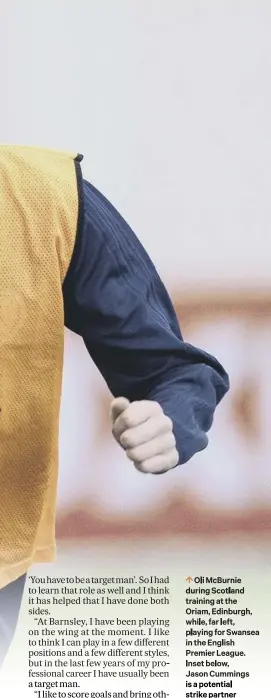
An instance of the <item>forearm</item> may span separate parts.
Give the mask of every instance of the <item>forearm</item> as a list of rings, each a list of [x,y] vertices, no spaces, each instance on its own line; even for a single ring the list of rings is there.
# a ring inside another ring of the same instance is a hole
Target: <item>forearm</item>
[[[205,448],[208,443],[207,433],[211,426],[215,409],[229,387],[228,375],[215,358],[183,341],[177,317],[169,296],[152,262],[139,241],[129,227],[112,206],[93,186],[85,182],[85,221],[73,264],[64,285],[65,324],[82,336],[89,352],[113,395],[126,397],[130,402],[145,400],[158,402],[167,416],[172,420],[181,464],[185,463],[197,452]]]
[[[119,362],[117,378],[107,373],[106,378],[112,393],[116,396],[123,395],[131,401],[151,400],[159,403],[165,413],[172,421],[177,450],[179,454],[179,464],[184,464],[198,452],[206,448],[208,444],[208,438],[207,434],[212,425],[215,411],[217,406],[229,389],[229,377],[219,362],[212,356],[183,342],[179,342],[174,353],[161,352],[149,358],[148,352],[139,350],[136,355],[132,352],[127,351],[120,354],[111,349],[111,361]],[[100,346],[100,362],[104,351]],[[136,361],[137,369],[136,376],[133,366]]]
[[[148,392],[147,398],[156,401],[162,406],[164,412],[172,421],[177,450],[179,454],[179,464],[184,464],[196,454],[207,447],[208,443],[207,433],[212,425],[215,410],[217,405],[228,389],[229,383],[226,375],[221,375],[206,364],[197,364],[188,366],[186,371],[181,372],[176,369],[168,374],[168,380],[160,384]]]

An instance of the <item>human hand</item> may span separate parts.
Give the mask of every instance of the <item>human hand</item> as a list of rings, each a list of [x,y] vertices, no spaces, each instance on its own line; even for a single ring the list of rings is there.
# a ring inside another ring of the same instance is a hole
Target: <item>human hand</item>
[[[179,455],[176,449],[176,444],[173,432],[173,425],[171,419],[165,415],[162,408],[157,401],[145,400],[137,401],[130,403],[125,397],[118,397],[112,401],[111,408],[112,434],[125,451],[127,456],[134,464],[137,469],[144,473],[161,474],[175,467],[179,461]]]

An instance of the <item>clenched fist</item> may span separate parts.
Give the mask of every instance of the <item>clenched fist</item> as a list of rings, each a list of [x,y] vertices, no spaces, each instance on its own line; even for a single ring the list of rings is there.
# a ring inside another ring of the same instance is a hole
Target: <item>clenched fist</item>
[[[157,402],[145,400],[130,403],[126,398],[120,397],[113,400],[111,407],[112,432],[116,440],[125,451],[127,456],[140,472],[156,474],[163,473],[175,467],[179,460],[171,419],[165,415],[161,407]]]

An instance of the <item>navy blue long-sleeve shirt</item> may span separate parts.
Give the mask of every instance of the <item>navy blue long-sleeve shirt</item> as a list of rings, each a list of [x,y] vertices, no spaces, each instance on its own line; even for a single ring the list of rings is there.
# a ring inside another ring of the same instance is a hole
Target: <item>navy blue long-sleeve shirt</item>
[[[72,259],[63,287],[65,326],[82,337],[87,349],[114,396],[124,396],[131,401],[144,399],[157,400],[165,412],[172,420],[180,464],[187,462],[193,455],[206,447],[208,443],[207,433],[212,424],[215,408],[230,387],[227,373],[215,358],[183,341],[175,311],[167,292],[152,262],[136,236],[113,206],[89,183],[84,180],[82,190],[83,197],[82,204],[83,216]]]

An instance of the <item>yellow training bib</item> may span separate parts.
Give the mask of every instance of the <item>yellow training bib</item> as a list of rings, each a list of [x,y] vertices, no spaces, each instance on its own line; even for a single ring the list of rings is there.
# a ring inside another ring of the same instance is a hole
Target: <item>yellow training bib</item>
[[[62,285],[72,257],[77,231],[79,199],[75,164],[76,154],[63,153],[33,148],[0,146],[0,589],[26,572],[32,563],[54,560],[55,544],[55,510],[58,470],[58,432],[63,362],[64,324]]]

